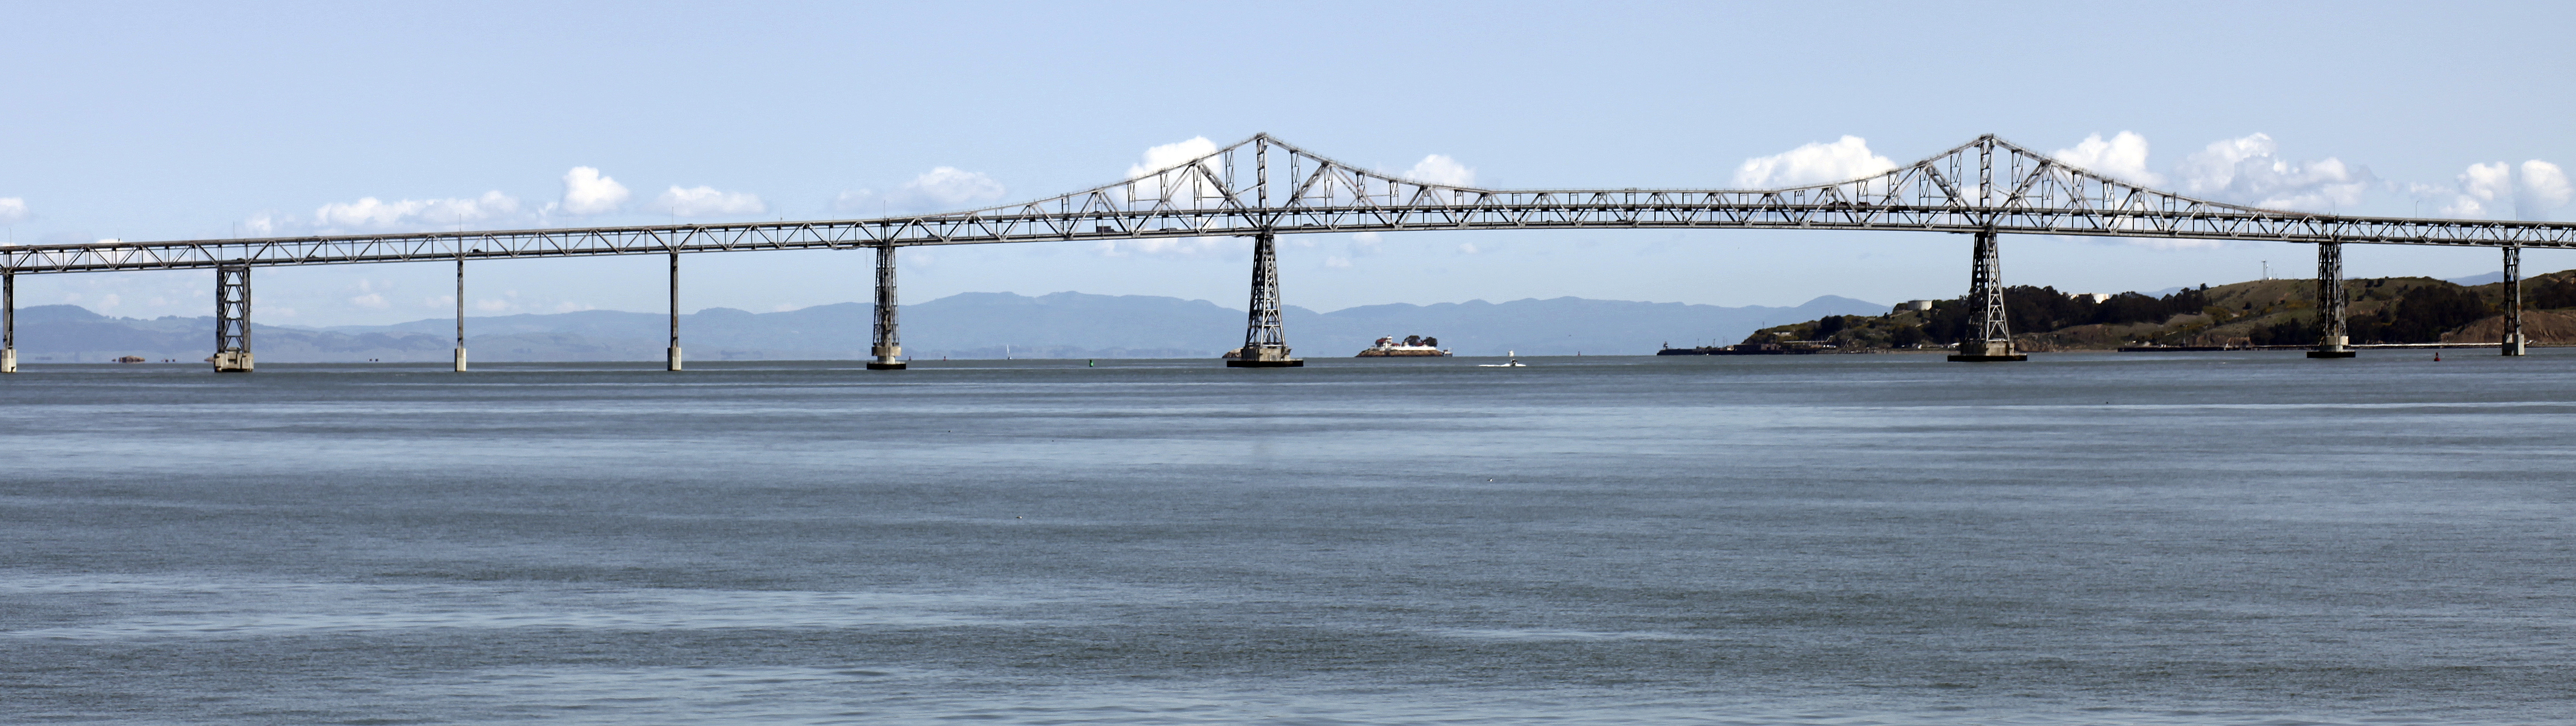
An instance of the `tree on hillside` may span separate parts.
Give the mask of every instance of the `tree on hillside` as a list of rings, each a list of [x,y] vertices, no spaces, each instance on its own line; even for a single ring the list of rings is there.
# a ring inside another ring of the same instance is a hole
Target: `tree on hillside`
[[[2535,280],[2525,284],[2524,299],[2526,307],[2533,309],[2553,309],[2576,308],[2576,281],[2561,277]]]
[[[2175,315],[2197,313],[2207,306],[2206,285],[2199,288],[2188,288],[2159,298],[2134,292],[2124,292],[2097,303],[2089,297],[2076,298],[2049,286],[2016,286],[2005,288],[2004,295],[2008,326],[2017,333],[2048,332],[2079,325],[2096,324],[2161,323]],[[1973,307],[1964,299],[1944,302],[1925,314],[1920,333],[1933,342],[1945,345],[1954,343],[1966,334]]]
[[[2348,335],[2356,342],[2389,343],[2418,343],[2439,342],[2441,334],[2495,314],[2496,309],[2475,292],[2467,288],[2447,283],[2439,283],[2409,288],[2375,314],[2353,318],[2347,322]]]

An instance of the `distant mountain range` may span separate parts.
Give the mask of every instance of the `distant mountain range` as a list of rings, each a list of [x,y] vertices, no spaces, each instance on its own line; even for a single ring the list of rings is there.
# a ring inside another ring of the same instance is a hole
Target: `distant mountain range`
[[[1795,307],[1738,307],[1562,298],[1488,302],[1371,305],[1321,313],[1289,306],[1283,321],[1292,347],[1305,358],[1353,355],[1380,336],[1429,335],[1460,355],[1652,354],[1662,343],[1731,342],[1764,327],[1834,315],[1878,315],[1888,306],[1825,295]],[[1112,296],[1064,292],[1032,297],[1006,293],[964,293],[902,308],[902,337],[911,358],[1213,358],[1241,343],[1246,313],[1207,301],[1149,296]],[[681,316],[681,344],[694,360],[860,359],[867,356],[872,308],[864,303],[840,303],[770,314],[715,307]],[[660,360],[669,323],[663,314],[610,311],[467,318],[468,346],[476,362]],[[114,318],[68,304],[26,308],[17,313],[17,344],[24,362],[103,362],[123,355],[197,362],[212,352],[213,317]],[[392,325],[315,328],[254,325],[253,348],[260,362],[444,361],[453,347],[454,319],[440,317]]]

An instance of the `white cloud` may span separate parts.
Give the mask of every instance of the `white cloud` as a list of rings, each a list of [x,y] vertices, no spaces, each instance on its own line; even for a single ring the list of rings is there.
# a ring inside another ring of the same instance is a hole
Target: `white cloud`
[[[2210,143],[2203,151],[2187,156],[2177,168],[2186,194],[2268,208],[2326,212],[2357,204],[2373,178],[2366,168],[2349,166],[2335,158],[2297,163],[2277,157],[2277,143],[2265,133]]]
[[[1452,158],[1444,155],[1434,154],[1427,156],[1402,175],[1405,179],[1439,185],[1462,187],[1472,187],[1475,182],[1475,173],[1473,169],[1465,167]]]
[[[1871,176],[1895,169],[1897,165],[1886,157],[1873,154],[1861,137],[1846,135],[1831,143],[1810,143],[1781,154],[1747,159],[1735,175],[1735,186],[1747,189],[1763,189],[1810,185],[1848,180]]]
[[[1217,152],[1216,145],[1204,137],[1195,137],[1188,140],[1152,147],[1145,151],[1140,162],[1130,167],[1126,177],[1140,180],[1133,184],[1132,194],[1137,201],[1169,198],[1171,203],[1183,207],[1193,207],[1214,203],[1219,191],[1194,176],[1178,173],[1157,177],[1156,173],[1184,166],[1193,160]],[[1168,182],[1175,185],[1172,189],[1164,189],[1161,185]]]
[[[1178,237],[1174,238],[1154,238],[1103,240],[1094,244],[1094,250],[1105,257],[1123,257],[1135,254],[1181,257],[1197,257],[1206,255],[1239,253],[1249,246],[1250,239],[1235,237]]]
[[[595,307],[587,304],[571,301],[563,301],[554,306],[554,311],[560,313],[586,311],[596,309]]]
[[[2517,217],[2526,220],[2545,220],[2549,210],[2567,204],[2576,193],[2566,173],[2559,166],[2540,160],[2529,160],[2520,165],[2516,197]]]
[[[924,173],[895,190],[898,197],[908,197],[943,208],[960,207],[999,200],[1006,192],[1005,186],[988,175],[943,166]]]
[[[1358,232],[1352,235],[1352,240],[1355,244],[1373,246],[1379,244],[1383,241],[1383,237],[1379,232]]]
[[[1131,166],[1126,176],[1132,179],[1185,164],[1194,159],[1215,153],[1218,146],[1203,136],[1183,141],[1152,147],[1145,151],[1139,164]]]
[[[118,306],[121,302],[120,295],[111,293],[103,296],[98,304],[99,309],[112,308]]]
[[[743,192],[725,192],[706,186],[684,188],[674,185],[656,198],[648,207],[652,211],[684,217],[731,216],[757,214],[767,211],[765,203],[756,195]]]
[[[483,299],[474,301],[473,306],[479,312],[502,312],[510,309],[514,306],[510,301],[497,299]]]
[[[875,209],[894,211],[956,211],[985,205],[1001,199],[1007,193],[1004,185],[986,174],[942,166],[919,175],[887,193],[864,190],[842,193],[835,199],[834,208],[846,211],[864,211]]]
[[[373,197],[365,197],[355,202],[326,204],[318,208],[313,215],[316,226],[328,228],[370,227],[383,228],[423,225],[451,225],[475,222],[516,213],[519,209],[519,201],[496,190],[472,199],[450,198],[446,199],[383,201]],[[255,233],[265,235],[274,231],[275,220],[264,215],[254,218],[252,226]]]
[[[2540,160],[2528,160],[2518,166],[2507,162],[2473,163],[2456,176],[2453,185],[2406,184],[2403,189],[2420,201],[2439,203],[2438,215],[2455,218],[2486,218],[2492,205],[2511,201],[2516,217],[2525,220],[2546,220],[2551,209],[2567,204],[2573,195],[2567,175],[2559,166]]]
[[[2163,177],[2149,170],[2147,164],[2149,149],[2147,141],[2141,135],[2123,130],[2106,142],[2098,133],[2089,135],[2072,149],[2059,149],[2051,155],[2057,161],[2122,180],[2144,185],[2155,185],[2163,183]]]
[[[1480,252],[1479,248],[1471,243],[1463,243],[1458,246],[1458,250],[1462,253],[1467,254],[1476,254]]]
[[[1354,265],[1348,258],[1337,256],[1328,256],[1324,261],[1324,265],[1329,268],[1349,268]]]
[[[356,287],[360,294],[347,298],[349,303],[356,306],[373,309],[383,309],[388,307],[389,303],[383,295],[375,289],[376,285],[373,281],[365,278],[360,278]]]
[[[2106,245],[2124,245],[2142,247],[2162,251],[2228,248],[2234,244],[2224,240],[2181,238],[2135,237],[2051,236],[2055,239]]]
[[[2502,198],[2511,198],[2513,191],[2512,167],[2505,161],[2471,165],[2456,178],[2457,194],[2439,210],[2445,217],[2482,218],[2486,216],[2486,205]]]
[[[570,169],[563,177],[565,189],[560,208],[567,213],[577,215],[592,215],[616,210],[631,197],[629,190],[612,178],[604,176],[595,168],[583,166]]]
[[[22,198],[9,197],[11,198],[0,198],[0,223],[13,223],[25,220],[29,215],[28,207]]]

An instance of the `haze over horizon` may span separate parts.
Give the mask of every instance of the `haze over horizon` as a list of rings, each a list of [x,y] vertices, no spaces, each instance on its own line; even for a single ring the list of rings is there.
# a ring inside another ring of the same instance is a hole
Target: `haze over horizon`
[[[76,5],[19,8],[1,56],[18,70],[14,102],[0,109],[0,239],[21,243],[872,216],[972,208],[1074,191],[1261,131],[1350,162],[1424,179],[1490,187],[1759,187],[1828,180],[1901,164],[1989,132],[2076,164],[2186,194],[2279,208],[2391,215],[2542,219],[2566,216],[2576,143],[2564,130],[2576,57],[2555,35],[2576,13],[2562,6],[2454,5],[2074,7],[1892,7],[1827,17],[1797,8],[1652,4],[1601,7],[1336,4],[1296,14],[1178,4],[1093,8],[673,4],[648,12],[610,3],[469,3],[384,7],[369,15],[141,2],[109,17]],[[1889,232],[1606,230],[1297,235],[1281,240],[1285,301],[1314,309],[1566,296],[1733,306],[1792,305],[1821,293],[1873,299],[1953,298],[1967,286],[1965,239]],[[1216,239],[973,246],[904,251],[904,298],[921,301],[969,291],[1067,290],[1240,302],[1249,243]],[[2006,237],[2005,282],[2138,291],[2300,273],[2314,264],[2305,245]],[[260,269],[258,319],[300,325],[380,324],[450,314],[453,271],[442,263]],[[478,314],[663,308],[662,259],[642,257],[475,262],[466,301]],[[767,311],[868,300],[868,255],[812,251],[687,255],[681,305]],[[19,304],[75,303],[117,316],[204,315],[211,309],[209,271],[24,276]],[[2348,275],[2462,277],[2495,269],[2494,251],[2357,245],[2347,251]],[[2576,267],[2576,256],[2533,250],[2533,267]],[[1812,27],[1812,33],[1725,34],[1738,27]],[[1951,74],[1888,74],[1886,68],[1956,68]]]

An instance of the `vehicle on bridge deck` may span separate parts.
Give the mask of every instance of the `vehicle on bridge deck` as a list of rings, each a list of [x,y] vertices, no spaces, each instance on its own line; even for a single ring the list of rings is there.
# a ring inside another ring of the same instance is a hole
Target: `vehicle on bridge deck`
[[[1437,338],[1415,335],[1408,335],[1400,342],[1391,336],[1383,337],[1376,340],[1373,346],[1358,353],[1355,357],[1437,357],[1450,356],[1451,352],[1438,347]]]

